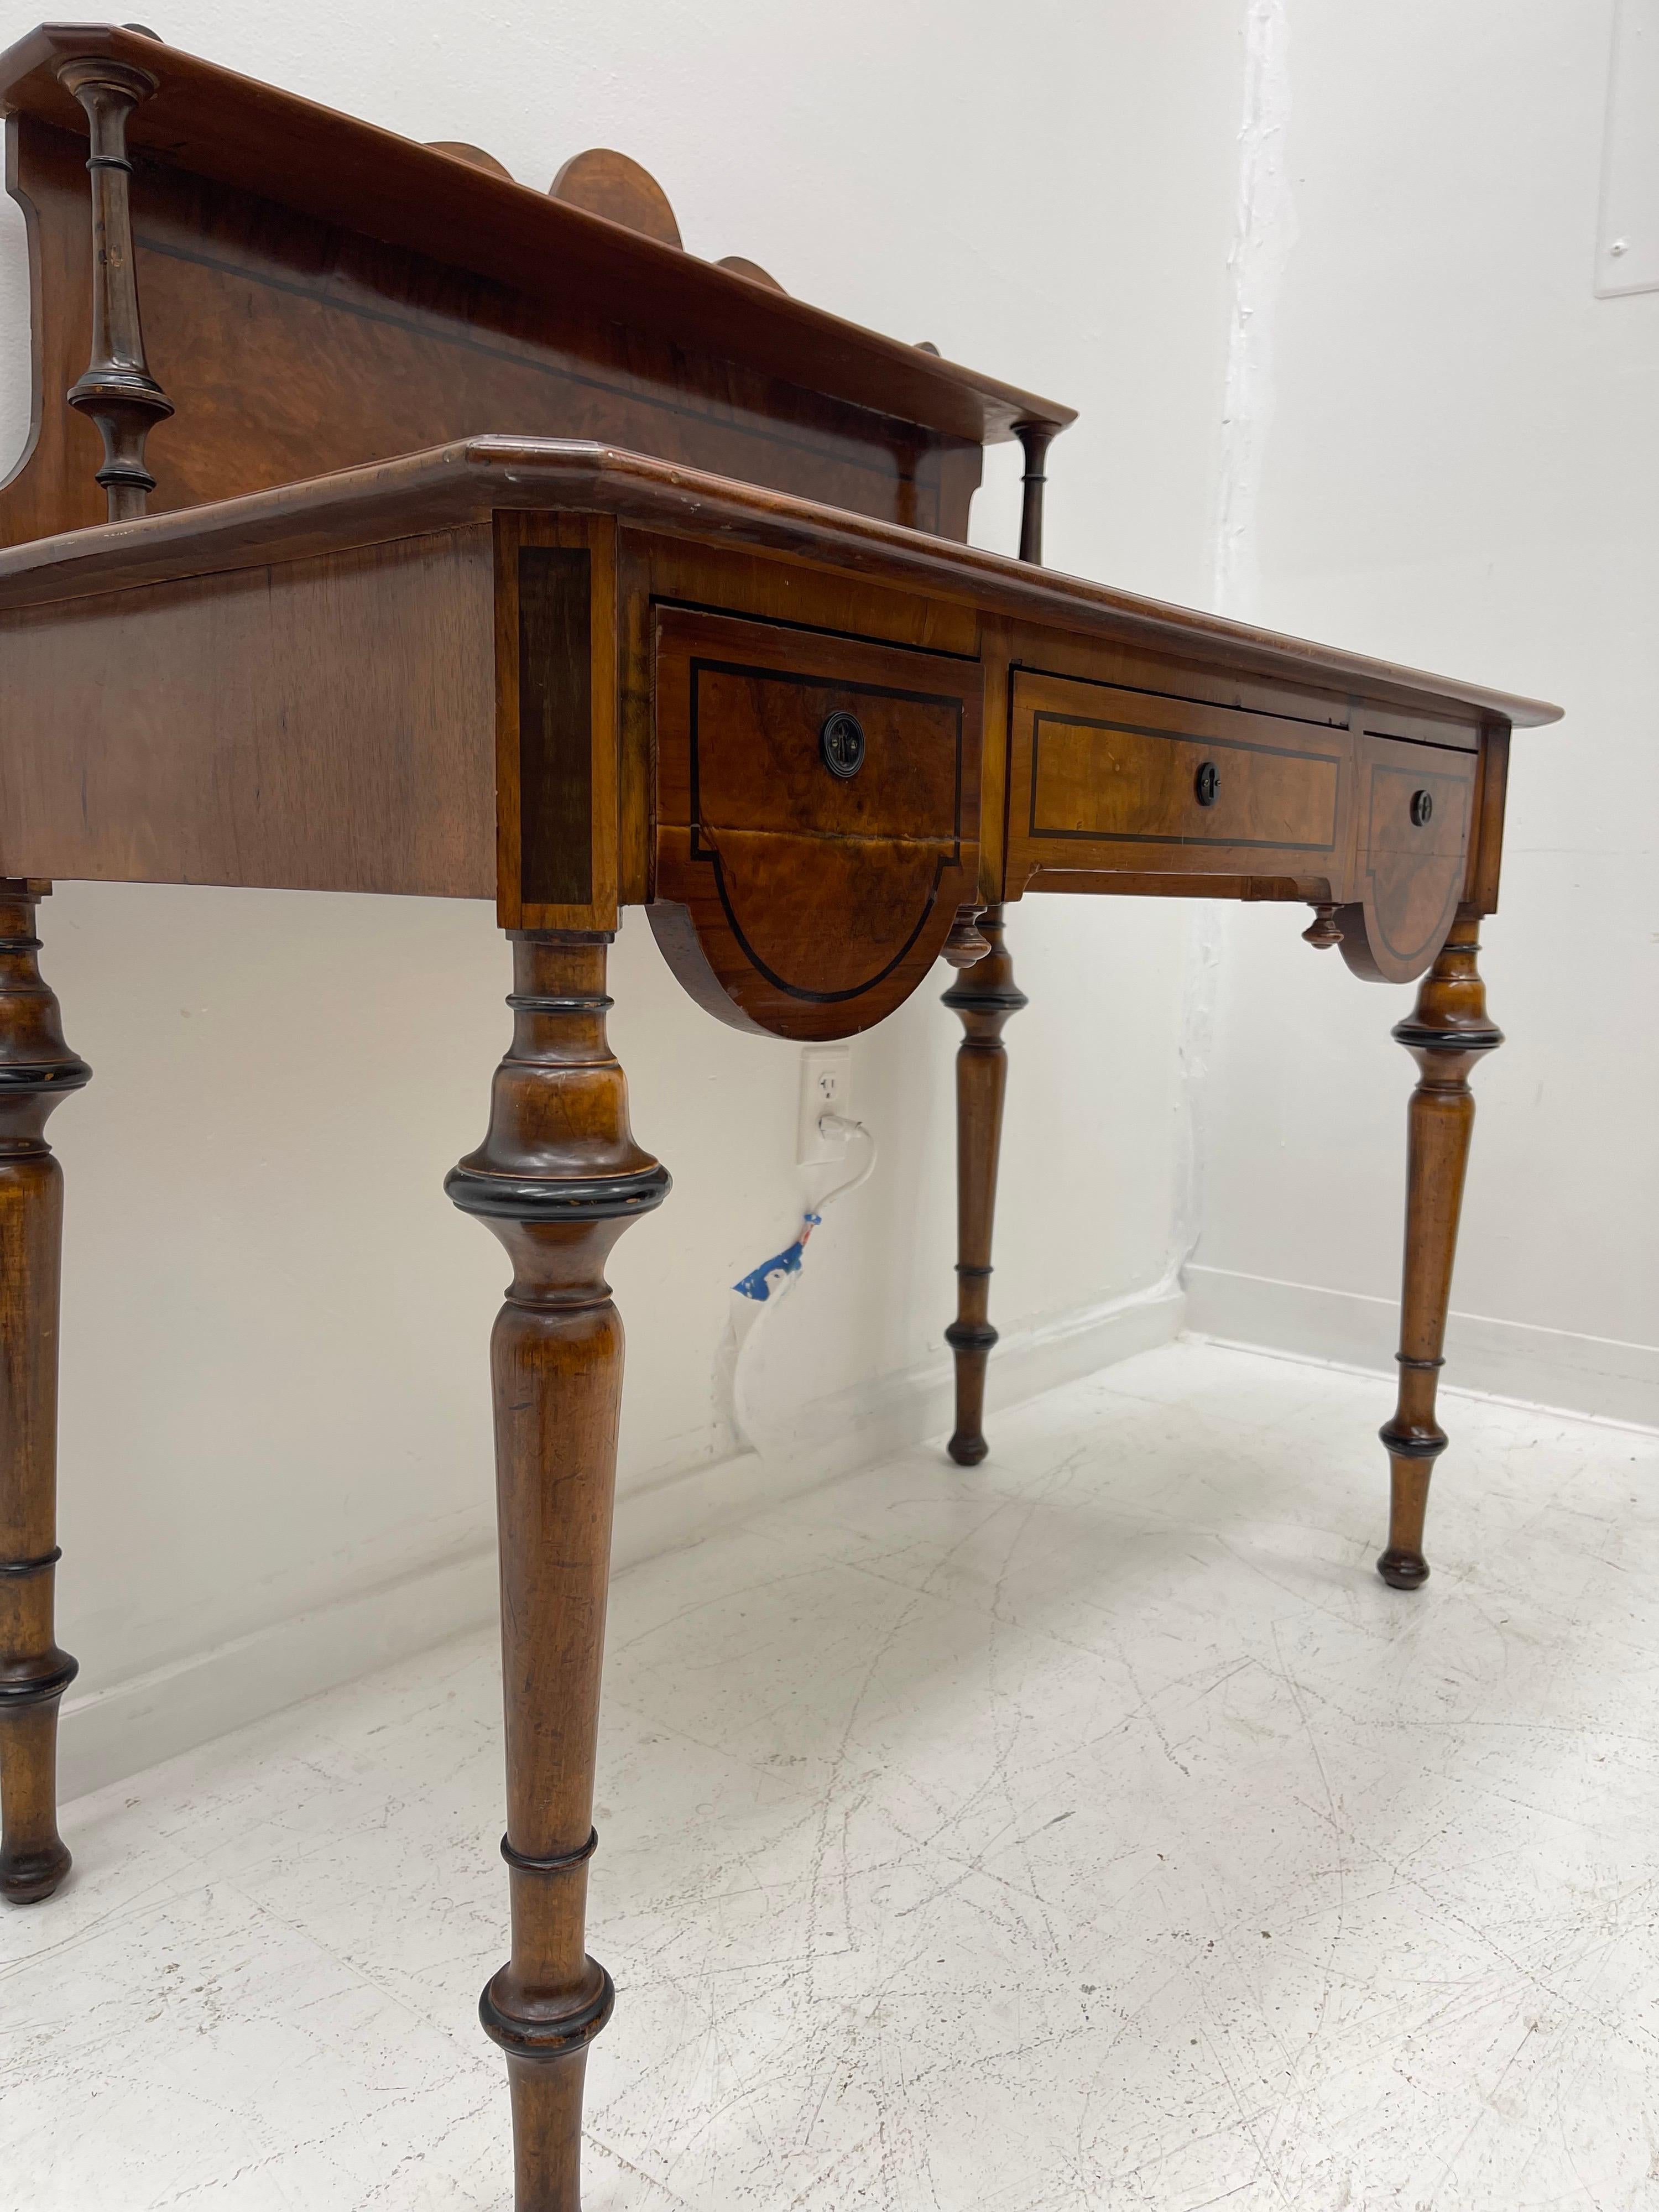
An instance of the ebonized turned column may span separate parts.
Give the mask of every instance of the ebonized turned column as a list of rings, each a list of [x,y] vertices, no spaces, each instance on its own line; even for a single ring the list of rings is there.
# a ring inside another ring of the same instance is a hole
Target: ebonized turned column
[[[1379,1433],[1391,1460],[1391,1504],[1389,1542],[1376,1564],[1382,1577],[1397,1589],[1419,1589],[1430,1574],[1422,1547],[1427,1496],[1433,1464],[1449,1441],[1436,1419],[1436,1404],[1474,1104],[1467,1078],[1481,1055],[1503,1043],[1502,1033],[1489,1019],[1477,963],[1479,921],[1474,912],[1461,908],[1446,944],[1419,986],[1415,1010],[1391,1032],[1414,1058],[1420,1073],[1409,1107],[1407,1187],[1396,1411]]]
[[[158,91],[158,80],[148,71],[110,58],[76,57],[59,67],[59,80],[85,111],[88,125],[93,246],[91,357],[86,369],[67,395],[68,404],[84,412],[99,428],[106,458],[94,479],[106,490],[111,521],[143,516],[156,481],[145,462],[145,447],[151,428],[173,413],[173,404],[149,370],[143,337],[130,200],[131,163],[126,143],[126,124],[133,107]]]
[[[56,1756],[58,1705],[77,1666],[56,1644],[53,1626],[58,1322],[64,1177],[44,1138],[45,1123],[63,1095],[85,1085],[92,1072],[64,1043],[57,999],[39,974],[35,903],[49,885],[0,879],[0,1801],[3,1801],[3,1835],[0,1841],[0,1895],[14,1903],[35,1902],[58,1888],[71,1863],[56,1826]]]
[[[492,1337],[508,1811],[501,1849],[510,1871],[513,1954],[481,1996],[481,2022],[507,2057],[513,2105],[518,2212],[579,2212],[581,2100],[586,2046],[609,2019],[614,1995],[609,1975],[584,1949],[587,1862],[596,1845],[591,1814],[623,1346],[623,1328],[602,1272],[611,1249],[630,1220],[662,1202],[670,1177],[630,1135],[625,1079],[605,1040],[606,936],[525,933],[514,935],[514,1042],[495,1077],[485,1141],[451,1172],[445,1188],[457,1206],[482,1219],[506,1247],[514,1273]]]
[[[941,1001],[957,1013],[966,1032],[957,1055],[957,1314],[945,1333],[954,1355],[956,1412],[954,1430],[946,1449],[960,1465],[974,1465],[985,1459],[988,1448],[983,1431],[983,1405],[987,1364],[998,1335],[988,1317],[992,1242],[1007,1059],[1000,1035],[1008,1019],[1029,1002],[1016,984],[1004,937],[1003,908],[986,908],[977,923],[990,948],[974,965],[964,969]]]

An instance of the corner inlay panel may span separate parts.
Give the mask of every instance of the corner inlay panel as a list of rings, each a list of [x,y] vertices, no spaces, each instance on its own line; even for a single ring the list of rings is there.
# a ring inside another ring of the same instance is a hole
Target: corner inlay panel
[[[584,906],[592,899],[590,593],[591,557],[587,549],[522,544],[518,550],[520,642],[519,717],[522,896],[531,905]]]

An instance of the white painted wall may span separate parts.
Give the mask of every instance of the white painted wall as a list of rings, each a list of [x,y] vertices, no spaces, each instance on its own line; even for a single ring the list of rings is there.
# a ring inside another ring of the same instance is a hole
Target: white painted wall
[[[485,1341],[505,1273],[497,1247],[442,1199],[441,1175],[481,1132],[489,1073],[506,1038],[507,959],[486,908],[417,902],[66,884],[44,908],[45,967],[96,1079],[52,1124],[69,1181],[63,1369],[61,1638],[84,1666],[64,1715],[68,1787],[109,1777],[482,1614],[494,1601]],[[817,0],[455,8],[452,0],[241,10],[172,0],[155,26],[178,44],[416,137],[472,139],[538,185],[580,147],[614,143],[643,160],[666,186],[693,251],[750,254],[799,295],[1075,402],[1085,416],[1054,452],[1048,553],[1057,564],[1191,601],[1206,597],[1239,88],[1237,0],[1000,6]],[[616,950],[614,1033],[632,1079],[636,1128],[677,1176],[668,1207],[623,1240],[613,1272],[630,1340],[623,1436],[623,1553],[693,1531],[714,1504],[788,1480],[787,1449],[829,1436],[842,1451],[940,1424],[940,1332],[952,1303],[951,1058],[959,1029],[931,988],[856,1048],[856,1103],[882,1145],[876,1177],[829,1221],[756,1369],[756,1425],[771,1455],[665,1484],[726,1451],[711,1382],[732,1281],[793,1234],[803,1192],[793,1167],[796,1053],[717,1026],[681,997],[635,915]],[[1031,1009],[1014,1025],[995,1313],[1011,1341],[1004,1387],[1035,1382],[1175,1326],[1176,1306],[1143,1302],[1171,1267],[1183,1170],[1178,1048],[1186,919],[1158,903],[1028,902],[1012,933]],[[0,398],[14,447],[27,416],[21,223],[0,233]],[[981,542],[1012,544],[1017,457],[1004,450],[975,514]],[[0,34],[28,28],[39,0],[3,0]],[[1127,1324],[1100,1323],[1099,1308],[1140,1294]]]
[[[1613,0],[1515,0],[1499,10],[1401,0],[1384,9],[1327,0],[1258,0],[1251,15],[1278,19],[1285,197],[1273,216],[1282,270],[1261,333],[1270,370],[1254,397],[1259,457],[1229,609],[1277,626],[1555,698],[1569,709],[1564,726],[1516,738],[1501,912],[1485,929],[1491,1008],[1510,1042],[1477,1072],[1478,1116],[1455,1291],[1448,1380],[1620,1418],[1659,1421],[1659,1163],[1652,1104],[1659,1085],[1659,872],[1655,854],[1659,769],[1659,292],[1599,300],[1593,292]],[[1387,1034],[1413,994],[1364,984],[1300,945],[1290,912],[1229,909],[1217,991],[1218,1031],[1206,1107],[1204,1231],[1189,1281],[1194,1322],[1231,1336],[1371,1364],[1392,1354],[1410,1062]]]

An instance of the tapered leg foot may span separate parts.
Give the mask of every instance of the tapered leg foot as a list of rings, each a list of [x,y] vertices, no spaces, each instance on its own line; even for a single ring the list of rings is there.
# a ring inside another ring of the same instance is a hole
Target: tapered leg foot
[[[58,1833],[55,1790],[58,1711],[61,1689],[0,1718],[0,1787],[5,1802],[5,1834],[0,1848],[0,1898],[15,1905],[40,1901],[57,1890],[71,1865],[71,1856]],[[73,1663],[64,1660],[72,1676]]]
[[[591,1818],[623,1339],[603,1271],[610,1250],[631,1218],[658,1206],[668,1189],[667,1173],[632,1140],[623,1075],[605,1042],[605,938],[528,933],[514,936],[514,1042],[496,1076],[486,1140],[447,1180],[450,1197],[493,1231],[510,1255],[514,1273],[492,1336],[508,1810],[501,1850],[510,1871],[512,1956],[483,1990],[479,2019],[507,2061],[514,2128],[517,2212],[579,2212],[581,2099],[586,2047],[608,2020],[615,1996],[608,1973],[585,1953],[586,1868],[597,1844]]]
[[[1398,1551],[1389,1548],[1380,1553],[1376,1563],[1378,1574],[1390,1587],[1405,1591],[1415,1590],[1427,1580],[1430,1571],[1426,1561],[1420,1553]]]
[[[1418,1589],[1428,1579],[1430,1571],[1427,1561],[1420,1551],[1401,1549],[1389,1547],[1378,1555],[1376,1569],[1382,1580],[1395,1589],[1407,1592]]]
[[[989,1445],[983,1433],[983,1407],[986,1375],[990,1351],[997,1340],[997,1331],[988,1323],[979,1325],[952,1323],[944,1333],[954,1355],[957,1426],[947,1443],[947,1453],[957,1464],[969,1468],[982,1462],[988,1454]]]
[[[955,1425],[946,1449],[958,1465],[973,1466],[983,1462],[989,1449],[983,1431],[984,1393],[989,1355],[998,1339],[988,1316],[992,1243],[1007,1058],[1000,1036],[1008,1019],[1029,1002],[1017,986],[1005,941],[1003,908],[994,905],[979,916],[978,928],[989,948],[975,963],[965,968],[942,1000],[961,1018],[965,1035],[957,1057],[958,1203],[957,1316],[944,1334],[955,1358]]]
[[[1393,1589],[1420,1589],[1431,1572],[1424,1551],[1425,1519],[1431,1471],[1448,1440],[1436,1417],[1437,1397],[1474,1103],[1467,1078],[1480,1056],[1504,1041],[1486,1014],[1484,988],[1478,971],[1478,921],[1472,913],[1461,911],[1444,947],[1420,985],[1415,1010],[1392,1033],[1414,1058],[1420,1073],[1409,1109],[1407,1188],[1397,1402],[1395,1414],[1379,1432],[1391,1462],[1389,1542],[1376,1560],[1377,1572]]]
[[[1389,1540],[1376,1563],[1380,1577],[1394,1589],[1416,1590],[1428,1579],[1430,1569],[1423,1551],[1424,1529],[1430,1481],[1434,1462],[1447,1441],[1440,1429],[1409,1431],[1397,1417],[1379,1432],[1391,1455]]]
[[[33,916],[44,884],[0,880],[0,1897],[15,1905],[40,1901],[59,1886],[71,1862],[56,1827],[56,1755],[58,1703],[76,1673],[76,1662],[57,1646],[53,1632],[58,1318],[63,1178],[43,1134],[46,1120],[62,1097],[87,1083],[91,1071],[64,1043],[56,999],[40,975]]]

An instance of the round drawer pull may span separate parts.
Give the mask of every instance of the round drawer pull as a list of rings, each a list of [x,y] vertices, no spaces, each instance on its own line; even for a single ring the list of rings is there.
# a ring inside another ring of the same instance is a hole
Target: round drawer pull
[[[1426,826],[1431,819],[1433,810],[1432,794],[1427,789],[1419,789],[1413,793],[1410,803],[1410,818],[1413,826],[1419,828]]]
[[[1214,805],[1218,798],[1219,782],[1218,770],[1213,763],[1206,761],[1200,764],[1196,773],[1194,782],[1195,795],[1199,805],[1206,808]]]
[[[837,780],[849,780],[859,772],[866,758],[866,736],[858,717],[845,710],[835,710],[824,720],[820,730],[819,748],[823,764]]]

